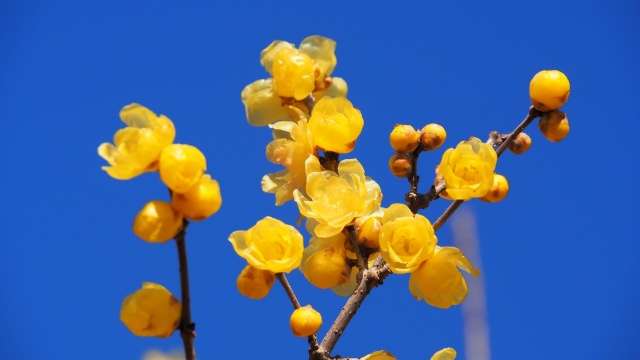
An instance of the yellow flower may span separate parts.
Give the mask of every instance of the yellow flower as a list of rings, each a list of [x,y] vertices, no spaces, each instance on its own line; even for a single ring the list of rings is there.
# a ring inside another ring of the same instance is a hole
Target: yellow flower
[[[147,203],[139,213],[135,217],[133,225],[133,232],[139,237],[147,242],[156,243],[163,243],[174,237],[182,227],[183,223],[183,217],[171,204],[158,200],[154,200]]]
[[[326,96],[319,100],[313,109],[309,122],[309,128],[314,135],[316,145],[326,151],[330,151],[338,153],[348,153],[353,150],[355,143],[363,128],[364,122],[361,112],[356,108],[354,108],[350,101],[342,97],[333,98]]]
[[[274,77],[256,81],[244,88],[241,95],[242,101],[245,106],[247,119],[250,124],[256,126],[264,126],[289,117],[283,107],[288,98],[303,99],[313,92],[314,98],[318,100],[325,95],[334,96],[346,96],[347,86],[343,79],[329,77],[337,63],[335,52],[336,43],[331,39],[319,36],[310,36],[302,41],[298,49],[292,44],[285,41],[276,40],[261,52],[261,65]]]
[[[250,265],[247,265],[238,277],[236,281],[237,288],[241,294],[252,299],[260,299],[267,296],[275,281],[275,276],[272,272],[258,269]]]
[[[360,359],[361,360],[396,360],[396,359],[392,354],[388,352],[383,350],[379,350],[365,356]]]
[[[378,184],[370,178],[365,177],[364,170],[361,164],[355,159],[347,159],[340,162],[338,166],[338,174],[331,171],[324,171],[307,173],[306,190],[306,196],[299,190],[295,190],[293,195],[302,215],[308,218],[316,219],[319,223],[314,230],[314,234],[319,237],[328,237],[338,234],[344,227],[353,223],[354,218],[367,215],[371,213],[378,208],[382,199],[382,193]]]
[[[206,169],[206,159],[202,152],[192,145],[180,144],[173,144],[164,148],[160,156],[159,165],[159,171],[160,177],[164,184],[174,192],[180,193],[184,193],[188,191],[199,183]]]
[[[431,360],[455,360],[457,354],[454,348],[445,348],[436,352],[431,358]]]
[[[471,198],[482,197],[488,192],[493,183],[493,178],[497,160],[497,154],[491,145],[484,143],[477,138],[473,137],[466,141],[460,142],[455,149],[451,148],[445,151],[438,169],[439,173],[443,176],[445,182],[447,196],[455,200],[467,200]]]
[[[307,337],[316,333],[322,324],[322,318],[320,313],[312,308],[311,305],[307,305],[294,310],[290,318],[290,326],[294,335],[300,337]]]
[[[163,148],[171,144],[175,137],[175,128],[170,119],[163,115],[158,116],[150,110],[139,104],[133,103],[123,108],[120,113],[120,118],[128,127],[118,130],[114,136],[114,144],[104,143],[98,147],[98,154],[111,165],[101,167],[114,179],[125,180],[130,179],[147,171],[155,171],[158,166],[158,159]]]
[[[395,273],[402,274],[411,272],[415,270],[426,260],[430,258],[433,254],[437,241],[432,225],[424,216],[417,214],[414,215],[406,205],[402,204],[392,204],[384,213],[379,239],[380,253],[382,257],[389,265],[391,270]]]
[[[544,114],[539,121],[538,126],[543,135],[549,140],[553,142],[557,142],[562,140],[568,135],[570,128],[567,116],[564,112],[558,110],[554,110]]]
[[[320,289],[325,289],[340,285],[349,280],[350,274],[350,268],[346,262],[346,251],[344,245],[345,237],[341,232],[331,237],[325,238],[311,237],[309,244],[304,250],[302,261],[300,265],[300,270],[308,281]]]
[[[219,184],[215,179],[211,179],[210,175],[204,174],[199,183],[186,192],[182,193],[172,192],[172,206],[190,220],[199,221],[205,219],[217,212],[221,206],[222,201]]]
[[[315,152],[312,134],[308,129],[306,120],[302,119],[298,122],[288,121],[281,121],[269,126],[274,129],[274,134],[275,140],[269,143],[267,147],[266,154],[269,161],[285,166],[286,169],[273,173],[265,175],[262,180],[262,190],[269,193],[275,193],[276,197],[276,205],[281,205],[288,201],[293,199],[293,190],[305,187],[306,183],[307,172],[305,164],[307,160],[313,161],[315,158],[314,167],[309,171],[322,171],[321,167],[314,154]]]
[[[158,284],[148,282],[144,282],[142,288],[131,294],[124,299],[120,313],[120,319],[129,329],[133,333],[138,336],[153,336],[165,338],[170,336],[174,332],[178,325],[180,320],[182,307],[180,302],[164,287]]]
[[[473,268],[469,260],[465,258],[461,251],[454,247],[436,247],[433,257],[426,261],[415,271],[411,275],[409,283],[409,287],[412,294],[418,301],[423,299],[430,305],[441,308],[448,308],[452,305],[458,305],[466,298],[467,292],[467,287],[466,282],[457,268],[459,268],[470,273],[474,276],[479,276],[479,270]]]
[[[490,203],[502,201],[507,195],[509,191],[509,185],[507,179],[503,175],[495,174],[494,177],[494,182],[492,186],[485,196],[481,197],[480,200],[487,202],[492,202]]]
[[[232,244],[237,254],[245,259],[251,265],[261,270],[266,270],[276,273],[289,272],[298,267],[302,259],[304,247],[302,235],[293,227],[284,223],[277,219],[268,216],[257,222],[253,227],[246,231],[235,231],[229,236],[229,240]]]

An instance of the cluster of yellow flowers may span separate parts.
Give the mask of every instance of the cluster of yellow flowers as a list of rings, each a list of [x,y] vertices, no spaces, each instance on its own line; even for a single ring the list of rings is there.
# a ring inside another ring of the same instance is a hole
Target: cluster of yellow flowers
[[[158,171],[161,179],[171,192],[171,202],[153,200],[146,203],[136,216],[133,223],[133,232],[142,239],[151,243],[164,243],[177,236],[184,227],[187,220],[199,221],[209,217],[219,210],[222,201],[218,182],[205,173],[207,160],[200,150],[191,145],[173,143],[176,131],[173,122],[163,114],[159,116],[144,106],[135,103],[124,107],[120,113],[121,120],[129,126],[117,131],[114,137],[114,144],[104,143],[98,147],[98,154],[111,165],[102,167],[111,177],[121,180],[127,180],[147,172]],[[126,297],[122,305],[121,319],[135,335],[166,337],[170,336],[176,328],[181,318],[181,304],[167,289],[160,285],[152,283],[144,283],[142,289]]]

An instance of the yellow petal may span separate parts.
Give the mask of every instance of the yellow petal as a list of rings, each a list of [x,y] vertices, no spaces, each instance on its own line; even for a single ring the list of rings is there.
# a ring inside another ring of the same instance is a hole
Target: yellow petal
[[[431,360],[453,360],[455,359],[457,354],[455,350],[452,348],[444,348],[444,349],[437,351],[431,358]]]

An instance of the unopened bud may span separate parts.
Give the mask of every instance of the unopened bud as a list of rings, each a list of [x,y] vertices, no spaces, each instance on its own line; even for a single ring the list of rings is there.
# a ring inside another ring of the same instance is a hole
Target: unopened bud
[[[443,144],[446,139],[446,131],[442,126],[438,124],[433,123],[425,126],[420,133],[420,142],[425,151],[429,151],[434,150],[438,148]]]
[[[398,152],[405,152],[409,153],[414,151],[418,146],[420,142],[420,135],[411,125],[407,125],[397,124],[394,128],[390,135],[390,143],[393,149]]]
[[[509,143],[509,150],[513,153],[517,155],[519,155],[527,151],[531,145],[532,141],[530,137],[526,134],[524,133],[520,133],[510,145]]]
[[[563,140],[568,134],[570,129],[568,119],[565,113],[559,110],[556,110],[545,113],[539,120],[538,126],[543,135],[549,140],[553,142],[557,142]]]
[[[412,168],[410,158],[406,154],[402,153],[396,153],[390,158],[389,163],[389,167],[392,173],[396,176],[400,178],[408,176],[411,172]]]

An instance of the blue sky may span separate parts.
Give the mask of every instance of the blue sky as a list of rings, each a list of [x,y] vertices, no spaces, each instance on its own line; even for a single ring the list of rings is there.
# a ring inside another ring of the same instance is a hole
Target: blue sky
[[[504,202],[490,205],[473,200],[463,206],[476,213],[493,359],[572,359],[639,358],[640,284],[638,217],[637,103],[639,78],[638,3],[631,1],[442,2],[325,2],[134,2],[4,1],[0,3],[0,135],[4,149],[0,154],[2,233],[0,244],[0,357],[8,359],[139,359],[148,348],[173,349],[182,345],[177,334],[166,340],[135,337],[117,319],[121,301],[144,281],[158,281],[179,294],[177,259],[173,244],[151,245],[136,238],[131,231],[132,218],[148,199],[167,199],[167,193],[155,173],[124,182],[109,178],[100,168],[105,163],[96,155],[96,148],[122,126],[117,115],[121,107],[135,101],[171,118],[177,127],[177,142],[196,145],[207,155],[209,172],[220,182],[224,205],[212,219],[191,225],[188,235],[194,320],[197,324],[196,348],[200,359],[232,358],[297,359],[305,357],[307,340],[293,337],[287,324],[291,309],[283,290],[276,286],[265,300],[252,301],[237,294],[235,278],[244,265],[226,239],[233,230],[246,229],[268,214],[293,224],[298,214],[294,203],[275,208],[273,196],[260,191],[261,176],[279,169],[264,158],[264,149],[271,137],[269,130],[248,126],[239,92],[252,81],[268,76],[259,63],[259,52],[275,38],[296,43],[315,33],[338,41],[336,75],[348,80],[350,100],[362,111],[366,124],[353,154],[383,189],[385,206],[401,201],[409,185],[390,174],[388,134],[396,122],[421,126],[435,121],[448,131],[447,148],[473,135],[485,139],[490,131],[510,132],[527,114],[529,79],[541,69],[561,69],[572,82],[571,97],[565,106],[572,128],[565,142],[551,143],[530,127],[533,146],[525,155],[501,157],[497,170],[510,180],[511,192]],[[407,288],[408,276],[393,276],[371,294],[336,347],[336,354],[358,357],[377,349],[387,349],[401,359],[427,359],[438,349],[452,345],[464,360],[461,308],[441,310],[413,300]],[[302,303],[310,303],[324,315],[324,333],[346,299],[311,287],[297,271],[289,277]],[[420,157],[424,185],[443,150]],[[434,221],[447,204],[443,199],[421,213]],[[440,244],[451,245],[451,229],[446,225],[438,234]]]

